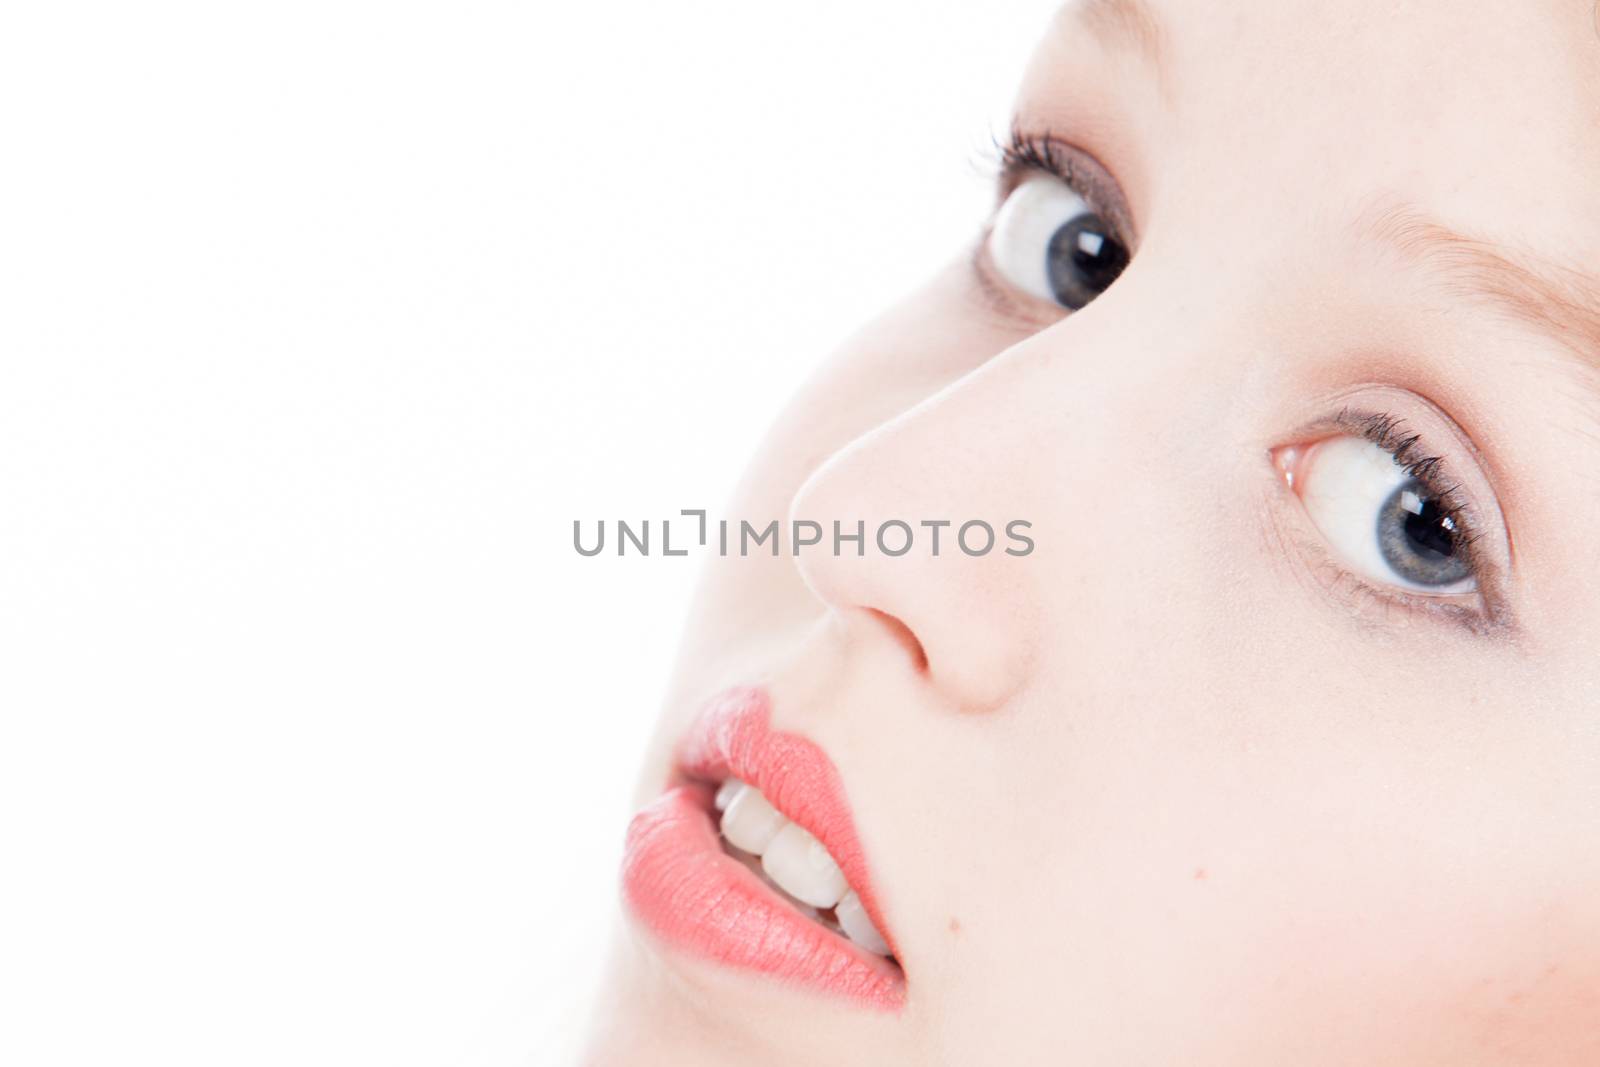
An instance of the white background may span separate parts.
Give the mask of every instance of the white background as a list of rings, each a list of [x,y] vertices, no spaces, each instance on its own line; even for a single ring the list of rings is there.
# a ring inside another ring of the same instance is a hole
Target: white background
[[[0,35],[0,1063],[427,1064],[560,1062],[571,1048],[615,906],[615,875],[635,767],[661,697],[696,561],[580,557],[571,548],[572,519],[656,517],[723,502],[748,451],[793,386],[841,336],[957,253],[989,208],[983,157],[1054,0],[617,3],[49,3],[6,4]]]

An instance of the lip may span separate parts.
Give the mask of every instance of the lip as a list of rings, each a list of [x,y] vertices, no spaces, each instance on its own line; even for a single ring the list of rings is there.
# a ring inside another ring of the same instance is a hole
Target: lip
[[[879,1010],[897,1011],[905,1000],[905,978],[896,964],[867,952],[804,915],[754,873],[721,849],[712,794],[716,783],[733,776],[757,788],[780,813],[815,836],[837,862],[874,923],[893,949],[894,939],[881,916],[839,774],[826,754],[807,738],[769,728],[769,700],[762,689],[740,687],[714,698],[680,747],[676,777],[664,794],[637,814],[629,826],[623,869],[623,894],[633,914],[662,941],[687,953],[738,969],[761,973]]]

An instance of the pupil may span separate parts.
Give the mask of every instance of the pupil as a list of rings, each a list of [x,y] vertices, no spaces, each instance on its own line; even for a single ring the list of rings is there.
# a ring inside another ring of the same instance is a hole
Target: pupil
[[[1444,514],[1435,500],[1422,500],[1419,511],[1407,515],[1404,526],[1406,534],[1420,554],[1431,558],[1452,556],[1455,548],[1455,535],[1443,524]]]
[[[1126,248],[1111,234],[1110,227],[1095,213],[1085,213],[1070,220],[1052,236],[1047,253],[1047,268],[1052,292],[1059,303],[1072,310],[1083,307],[1111,285],[1125,268],[1129,258]]]
[[[1454,524],[1437,500],[1430,498],[1425,487],[1413,480],[1396,488],[1379,510],[1376,532],[1379,548],[1386,563],[1399,576],[1412,584],[1428,587],[1443,587],[1453,585],[1471,577],[1471,569],[1458,552],[1459,536]]]

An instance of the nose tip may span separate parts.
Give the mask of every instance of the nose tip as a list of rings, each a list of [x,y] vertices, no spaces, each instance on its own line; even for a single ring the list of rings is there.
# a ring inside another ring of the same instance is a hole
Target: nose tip
[[[887,656],[896,653],[941,706],[968,711],[988,710],[1004,704],[1022,682],[1028,638],[1022,561],[1006,553],[1003,538],[986,547],[971,537],[964,549],[956,533],[967,521],[985,518],[999,531],[1012,510],[977,483],[951,477],[949,467],[929,467],[919,422],[902,421],[863,439],[816,470],[792,500],[789,519],[817,524],[831,536],[797,554],[796,563],[807,586],[829,609],[864,662],[876,661],[891,670]],[[837,526],[853,532],[864,526],[863,540],[840,545],[830,534]],[[882,550],[875,532],[892,525],[895,535]],[[913,532],[909,547],[903,553],[907,529]]]

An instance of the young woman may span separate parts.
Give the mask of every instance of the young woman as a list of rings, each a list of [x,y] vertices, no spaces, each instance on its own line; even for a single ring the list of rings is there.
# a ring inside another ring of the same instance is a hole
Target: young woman
[[[622,878],[625,924],[596,1019],[593,1064],[1600,1064],[1600,279],[1600,40],[1592,0],[1463,5],[1453,0],[1080,0],[1062,10],[1024,77],[992,216],[950,266],[827,363],[770,434],[726,516],[733,532],[779,524],[778,538],[710,565],[640,793]]]

